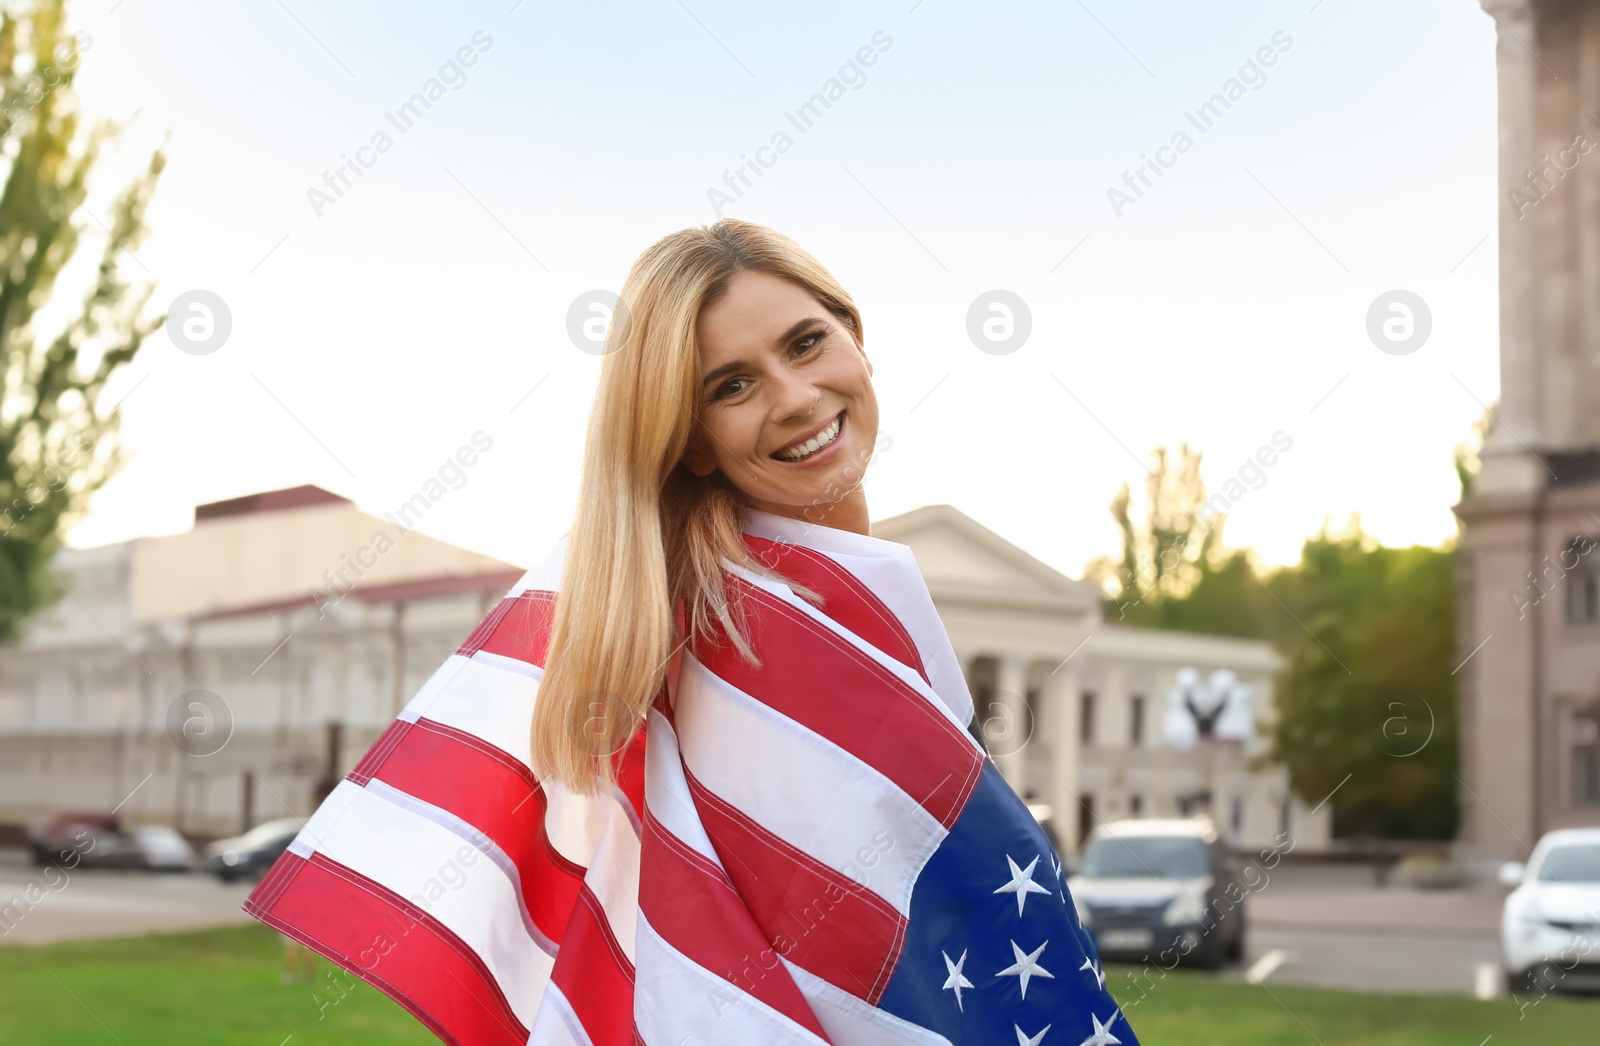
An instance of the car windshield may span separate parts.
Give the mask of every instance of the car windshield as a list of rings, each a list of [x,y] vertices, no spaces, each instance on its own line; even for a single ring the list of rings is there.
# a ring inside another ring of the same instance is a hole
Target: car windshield
[[[1080,875],[1092,879],[1127,878],[1195,878],[1207,874],[1207,853],[1205,844],[1200,838],[1181,836],[1134,836],[1130,837],[1104,837],[1091,844],[1083,858]]]
[[[250,830],[239,838],[240,845],[245,848],[255,847],[297,832],[300,827],[300,822],[293,819],[280,819],[261,824]]]
[[[1541,864],[1538,877],[1539,881],[1600,882],[1600,844],[1555,847],[1546,854]]]

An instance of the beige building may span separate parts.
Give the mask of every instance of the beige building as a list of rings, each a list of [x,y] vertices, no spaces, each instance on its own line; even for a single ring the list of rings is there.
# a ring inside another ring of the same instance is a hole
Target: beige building
[[[408,503],[395,522],[362,513],[352,502],[316,487],[306,486],[197,506],[191,531],[58,554],[52,567],[70,593],[26,625],[19,644],[0,653],[0,823],[19,823],[48,812],[112,810],[132,819],[196,832],[230,834],[245,825],[310,811],[331,759],[342,777],[401,708],[524,572],[519,568],[433,539],[409,528],[424,505]]]
[[[199,506],[190,532],[59,554],[53,568],[73,593],[27,625],[21,643],[0,656],[0,824],[65,810],[120,810],[135,820],[220,835],[269,818],[309,813],[325,780],[345,774],[405,703],[523,573],[522,569],[407,531],[412,519],[380,519],[317,487],[301,487]],[[1284,770],[1250,773],[1243,762],[1263,745],[1254,735],[1218,742],[1209,774],[1198,750],[1169,744],[1166,717],[1180,670],[1232,671],[1246,721],[1272,717],[1272,685],[1281,662],[1267,643],[1137,629],[1103,621],[1096,588],[1061,575],[949,506],[937,504],[873,524],[874,535],[911,546],[964,665],[995,761],[1071,853],[1095,819],[1171,815],[1198,808],[1195,793],[1210,785],[1221,830],[1241,847],[1265,847],[1285,828],[1308,850],[1327,846],[1329,810],[1309,811],[1289,794]]]
[[[1500,400],[1472,494],[1455,508],[1462,522],[1459,601],[1462,843],[1478,857],[1524,858],[1542,833],[1560,827],[1600,824],[1600,522],[1600,152],[1600,4],[1590,0],[1481,0],[1498,27]]]

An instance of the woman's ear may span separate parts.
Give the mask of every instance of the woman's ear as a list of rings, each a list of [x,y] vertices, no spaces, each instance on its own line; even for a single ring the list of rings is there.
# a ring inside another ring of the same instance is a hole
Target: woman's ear
[[[683,456],[683,463],[693,475],[702,478],[709,476],[717,468],[714,459],[705,452],[698,434],[690,440]]]

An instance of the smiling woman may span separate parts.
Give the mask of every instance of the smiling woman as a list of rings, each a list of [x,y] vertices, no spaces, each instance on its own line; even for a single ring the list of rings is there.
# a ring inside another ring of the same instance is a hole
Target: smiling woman
[[[571,529],[480,624],[319,809],[247,903],[247,910],[391,993],[449,1043],[616,1046],[660,1043],[909,1046],[1055,1042],[1138,1045],[1107,985],[1093,939],[1078,922],[1060,856],[973,734],[974,701],[910,547],[872,537],[861,475],[877,440],[878,412],[858,309],[829,273],[788,238],[754,224],[726,219],[670,235],[644,252],[624,283],[590,416],[580,497]],[[459,857],[462,871],[447,880],[433,870]]]
[[[864,534],[870,532],[861,472],[877,437],[878,411],[863,343],[861,317],[851,298],[824,267],[786,236],[752,223],[730,218],[670,235],[646,250],[634,264],[620,293],[629,320],[611,329],[588,429],[582,485],[564,558],[565,584],[554,609],[548,666],[543,674],[532,729],[533,761],[582,795],[611,784],[614,756],[638,731],[670,672],[673,653],[693,635],[723,634],[752,659],[739,606],[729,601],[721,564],[725,559],[774,580],[786,580],[750,550],[742,536],[744,511],[751,508]]]

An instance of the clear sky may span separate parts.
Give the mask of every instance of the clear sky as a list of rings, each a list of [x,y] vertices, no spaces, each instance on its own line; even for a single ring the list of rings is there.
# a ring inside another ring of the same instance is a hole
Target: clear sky
[[[158,332],[111,388],[133,458],[69,538],[77,547],[187,529],[194,504],[304,483],[321,484],[378,515],[409,499],[481,428],[494,444],[418,525],[433,536],[527,566],[568,526],[598,358],[573,344],[566,315],[579,294],[618,287],[634,257],[662,234],[731,214],[785,231],[829,267],[862,307],[888,447],[867,475],[874,518],[946,501],[1069,575],[1118,545],[1106,506],[1123,480],[1140,482],[1150,449],[1185,441],[1205,454],[1201,473],[1215,492],[1277,437],[1291,442],[1232,509],[1225,538],[1286,563],[1326,517],[1354,512],[1386,543],[1438,542],[1455,532],[1452,450],[1498,393],[1494,23],[1473,0],[1242,2],[922,2],[761,5],[715,0],[549,3],[77,0],[72,22],[91,37],[78,83],[90,114],[134,119],[87,202],[94,215],[170,131],[169,159],[132,272],[157,281],[153,309],[198,289],[226,302],[232,330],[219,350],[196,356]],[[1368,333],[1369,306],[1394,289],[1419,295],[1432,317],[1428,340],[1408,354],[1380,350]],[[993,289],[1019,295],[1032,317],[1028,339],[1013,352],[981,351],[968,333],[968,308]],[[781,130],[794,142],[731,204],[707,194]],[[444,73],[454,84],[402,132],[388,118],[464,47],[474,60]],[[837,76],[846,91],[803,132],[786,117]],[[347,157],[372,160],[331,202],[310,196]],[[1239,98],[1191,119],[1233,77]],[[393,147],[361,152],[383,130]],[[840,71],[865,47],[873,63]]]

